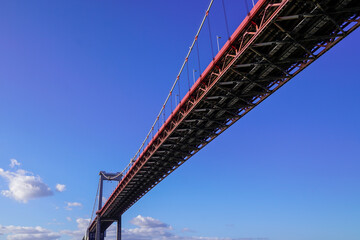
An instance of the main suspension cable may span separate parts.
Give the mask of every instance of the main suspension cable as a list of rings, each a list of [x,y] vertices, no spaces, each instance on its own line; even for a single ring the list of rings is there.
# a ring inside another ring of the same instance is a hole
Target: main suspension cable
[[[198,29],[194,39],[191,45],[183,63],[175,80],[165,101],[161,108],[161,109],[156,118],[147,135],[138,150],[125,168],[121,173],[122,174],[122,178],[124,178],[134,162],[137,158],[139,153],[145,149],[145,144],[152,132],[155,128],[156,124],[158,125],[158,132],[160,129],[159,123],[160,121],[161,115],[163,115],[163,121],[165,124],[165,107],[171,96],[171,94],[174,89],[180,78],[180,76],[184,69],[186,64],[189,86],[189,91],[190,89],[189,73],[188,66],[188,60],[191,53],[193,49],[197,39],[203,27],[204,23],[208,16],[208,14],[213,4],[214,0],[211,0],[206,11],[206,13],[202,20],[202,21]],[[95,207],[95,202],[94,205]]]
[[[171,96],[171,94],[177,83],[184,68],[188,58],[189,58],[190,54],[191,53],[196,42],[200,32],[202,28],[207,17],[207,12],[209,12],[213,3],[214,0],[211,0],[207,9],[204,17],[203,18],[199,28],[186,56],[184,61],[175,80],[167,97],[158,115],[159,116],[164,112],[165,108],[165,106],[169,100],[169,99]],[[141,150],[144,146],[149,136],[150,136],[152,127],[155,126],[156,122],[156,119],[150,130],[142,143],[140,147],[131,160],[129,165],[128,166],[132,164],[136,159]],[[164,118],[164,123],[165,121],[165,116]]]

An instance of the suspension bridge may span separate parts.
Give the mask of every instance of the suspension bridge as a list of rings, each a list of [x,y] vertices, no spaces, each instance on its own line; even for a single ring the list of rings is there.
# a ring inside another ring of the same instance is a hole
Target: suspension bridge
[[[224,0],[222,0],[223,12],[228,39],[215,55],[213,45],[210,18],[215,10],[211,10],[214,0],[212,0],[205,12],[203,19],[167,98],[142,144],[126,168],[121,172],[114,174],[100,172],[100,176],[98,210],[95,217],[91,222],[83,239],[92,240],[104,239],[106,230],[112,223],[117,222],[117,240],[121,239],[121,216],[144,195],[195,154],[250,111],[357,28],[360,24],[360,0],[307,0],[303,1],[287,0],[258,0],[241,23],[230,36]],[[199,37],[205,27],[209,30],[210,48],[206,51],[212,53],[212,58],[204,71],[200,68]],[[102,204],[102,186],[104,180],[115,180],[119,183],[106,202]],[[197,70],[189,71],[189,64],[191,57],[197,65]],[[195,71],[200,74],[195,82]],[[191,75],[193,75],[194,83],[190,84]],[[229,0],[227,4],[232,4]]]

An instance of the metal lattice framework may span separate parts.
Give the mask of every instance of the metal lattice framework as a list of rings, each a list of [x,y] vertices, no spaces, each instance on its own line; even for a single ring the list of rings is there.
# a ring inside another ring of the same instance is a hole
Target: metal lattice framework
[[[360,0],[321,0],[315,1],[263,0],[258,2],[199,78],[194,85],[134,162],[113,193],[97,215],[101,220],[101,230],[104,231],[128,209],[150,190],[192,156],[237,121],[349,34],[360,25]],[[90,226],[89,231],[95,232],[96,218]]]

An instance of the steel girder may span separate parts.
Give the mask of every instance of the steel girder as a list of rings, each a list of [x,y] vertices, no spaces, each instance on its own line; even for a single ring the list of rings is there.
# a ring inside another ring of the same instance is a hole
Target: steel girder
[[[354,0],[315,0],[311,1],[261,0],[255,7],[238,28],[181,102],[141,154],[100,211],[100,216],[111,220],[102,222],[101,228],[105,229],[112,224],[111,219],[116,219],[163,179],[211,141],[259,104],[354,30],[360,25],[360,1]],[[88,230],[93,232],[96,218]]]

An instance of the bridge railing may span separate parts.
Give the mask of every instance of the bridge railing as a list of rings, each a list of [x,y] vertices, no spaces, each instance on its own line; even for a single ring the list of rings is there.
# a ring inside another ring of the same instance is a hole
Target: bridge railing
[[[210,10],[213,4],[214,0],[211,0],[196,34],[183,63],[169,92],[166,98],[164,103],[161,108],[154,122],[145,138],[140,147],[133,157],[130,161],[129,165],[125,169],[126,172],[130,168],[132,163],[136,161],[139,156],[146,146],[155,135],[155,133],[159,131],[161,125],[166,122],[166,117],[171,113],[180,102],[181,93],[180,78],[184,70],[188,65],[189,59],[193,50],[195,46],[198,42],[199,36],[203,28],[205,21],[209,18]],[[190,89],[190,79],[188,79],[189,85],[189,91]],[[194,80],[195,82],[195,75],[193,75]],[[169,110],[167,114],[167,110]]]
[[[204,57],[208,52],[206,62],[207,64],[209,61],[209,56],[213,60],[216,54],[220,49],[220,42],[221,37],[212,33],[216,26],[212,30],[212,25],[210,22],[210,16],[216,15],[214,19],[218,20],[221,16],[223,19],[221,24],[226,26],[226,28],[222,27],[222,28],[227,30],[227,37],[230,38],[229,31],[227,11],[224,0],[217,1],[218,7],[216,12],[211,12],[214,0],[211,0],[206,10],[199,27],[183,62],[172,86],[157,116],[145,138],[137,151],[128,164],[122,172],[123,178],[131,168],[133,164],[138,158],[157,133],[176,107],[181,103],[181,100],[201,76],[202,71],[201,66],[201,61],[205,62]],[[249,3],[245,0],[244,3],[248,14],[249,11]],[[200,55],[199,47],[200,43],[201,41],[202,51],[202,55]],[[254,4],[258,1],[251,0],[250,4]],[[226,35],[226,33],[222,33],[221,35]],[[203,50],[207,47],[206,51]]]
[[[134,167],[135,170],[138,165],[133,166],[138,159],[141,164],[141,160],[139,158],[144,151],[154,139],[159,132],[159,129],[161,132],[162,127],[168,118],[165,118],[172,113],[173,109],[176,109],[177,105],[181,104],[180,99],[181,95],[180,93],[181,87],[183,87],[184,78],[182,82],[180,78],[184,76],[183,72],[188,74],[185,77],[185,81],[188,80],[189,88],[190,90],[189,71],[188,69],[189,65],[189,57],[193,56],[195,63],[198,59],[199,72],[201,74],[201,69],[198,46],[199,42],[199,36],[204,25],[204,23],[206,27],[206,21],[210,25],[209,21],[210,11],[213,1],[211,1],[195,37],[183,63],[172,87],[161,109],[149,131],[145,139],[142,143],[139,149],[126,167],[122,172],[123,176],[129,175],[129,177],[122,180],[125,180],[131,178],[131,173],[127,174],[132,167]],[[293,76],[291,75],[296,74],[313,61],[314,60],[305,61],[300,62],[296,64],[292,64],[285,74],[291,76],[287,78],[288,80]],[[269,93],[260,95],[250,103],[257,104],[268,96],[272,93]],[[283,80],[282,82],[278,81],[273,85],[268,87],[269,90],[272,90],[281,86],[287,81]],[[247,23],[258,31],[258,26],[256,22],[250,21],[252,14],[249,14],[249,19]],[[322,44],[315,48],[325,48],[322,50],[320,50],[320,55],[328,50],[332,45],[329,46]],[[346,28],[351,28],[350,22],[346,22],[344,26],[340,25],[341,29],[343,27],[345,28],[343,30],[347,31]],[[287,16],[277,20],[282,20],[292,18],[296,18],[301,15],[296,15],[292,16]],[[242,43],[240,45],[240,50],[244,49],[249,44],[245,40],[246,45],[243,45],[243,41],[237,41]],[[240,35],[241,31],[237,32],[244,40],[244,36],[248,36],[247,33],[254,33],[252,32],[246,32]],[[264,24],[264,19],[268,19],[264,17],[258,19],[261,19],[261,23],[259,25],[261,30],[263,22]],[[194,47],[197,51],[197,55],[190,55]],[[215,58],[216,59],[222,56],[221,51],[222,53],[225,48],[219,52]],[[258,6],[267,1],[265,0],[258,2]],[[211,32],[209,27],[210,42],[212,47],[211,36]],[[193,71],[193,79],[195,84],[195,71]],[[360,23],[357,19],[353,24]],[[231,41],[225,45],[231,46]],[[272,3],[270,7],[274,7],[276,5]],[[268,60],[267,60],[269,65],[273,64]],[[266,12],[268,8],[266,6],[264,12]],[[317,55],[317,51],[314,50],[315,55]],[[207,75],[205,70],[204,77]],[[217,67],[213,64],[213,68]],[[175,101],[178,97],[178,102]],[[250,111],[249,108],[245,111]],[[288,1],[283,0],[284,3]],[[226,14],[224,10],[225,16],[226,19]],[[196,60],[196,56],[199,58]],[[202,88],[205,85],[201,85]],[[178,109],[174,111],[176,113]],[[270,41],[266,44],[271,43]],[[280,4],[278,2],[277,6]],[[186,90],[182,92],[187,92]],[[112,202],[111,200],[109,206]],[[137,170],[133,171],[136,172]],[[354,21],[354,19],[351,20]],[[200,87],[199,81],[199,87]]]

